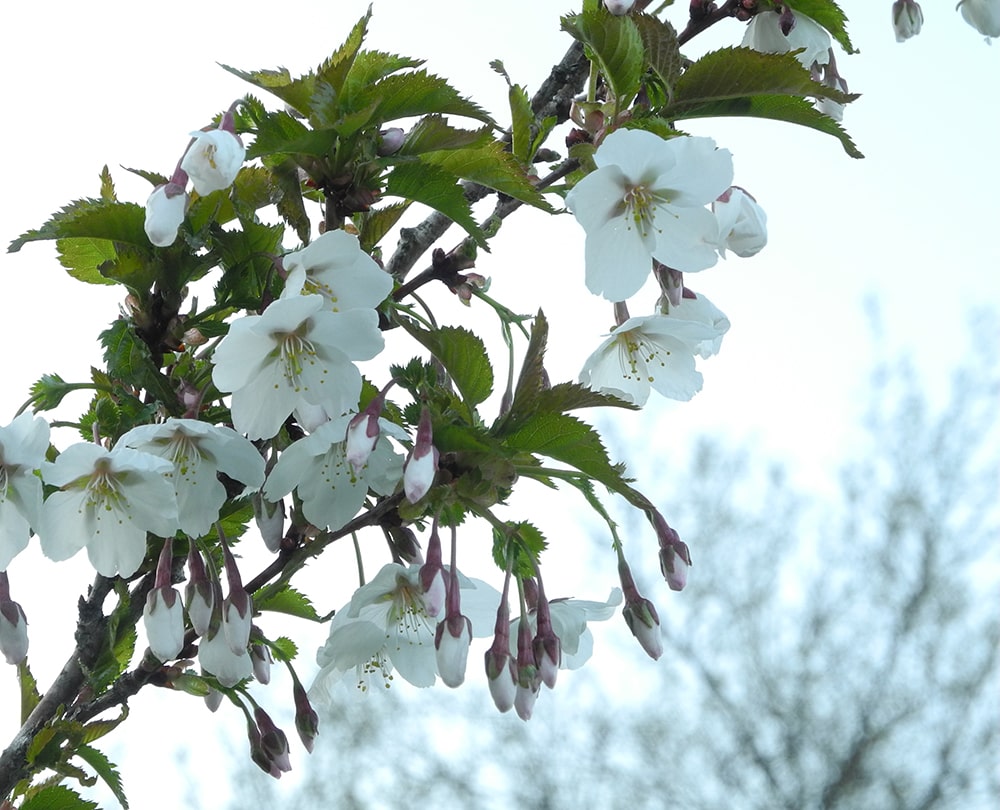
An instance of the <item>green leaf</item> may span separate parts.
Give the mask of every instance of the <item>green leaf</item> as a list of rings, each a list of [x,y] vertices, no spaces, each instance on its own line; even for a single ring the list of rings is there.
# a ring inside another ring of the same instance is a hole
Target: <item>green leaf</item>
[[[365,103],[378,102],[371,121],[378,124],[403,118],[431,114],[455,114],[481,121],[494,126],[492,118],[476,103],[463,97],[444,79],[423,70],[417,70],[410,73],[392,75],[372,85],[359,95],[358,102]]]
[[[544,315],[540,309],[533,322],[529,342],[514,391],[511,406],[507,413],[499,418],[491,431],[496,435],[501,435],[533,414],[537,407],[539,394],[545,386],[544,357],[547,343],[548,325]]]
[[[104,164],[100,176],[101,183],[100,190],[100,195],[101,199],[109,201],[117,201],[116,190],[108,166]]]
[[[259,122],[254,143],[247,149],[247,159],[276,155],[302,155],[322,158],[331,154],[339,134],[331,128],[314,130],[309,128],[300,120],[284,111],[271,112]]]
[[[621,399],[613,395],[593,390],[580,384],[567,382],[558,384],[538,392],[535,401],[535,412],[550,413],[559,413],[574,409],[596,407],[615,407],[633,410],[641,410],[640,406],[626,400]]]
[[[129,805],[122,786],[121,777],[115,766],[104,753],[88,745],[78,745],[75,751],[76,755],[86,762],[108,786],[124,810],[128,810]]]
[[[568,15],[562,18],[561,28],[588,47],[601,72],[605,76],[620,107],[627,105],[638,91],[645,64],[644,44],[637,25],[630,16],[617,17],[602,11]]]
[[[532,524],[526,521],[516,522],[506,522],[504,531],[494,526],[493,533],[493,555],[496,566],[505,571],[508,565],[507,556],[510,551],[514,551],[511,569],[516,576],[530,577],[535,575],[535,563],[547,546],[547,542],[542,532]]]
[[[26,242],[57,239],[69,239],[108,240],[137,246],[148,252],[152,252],[152,247],[145,233],[145,207],[132,203],[124,203],[100,199],[82,199],[73,202],[54,214],[40,229],[28,231],[13,241],[8,248],[8,252],[18,252]]]
[[[505,444],[512,449],[543,455],[569,465],[610,487],[614,486],[623,480],[623,467],[612,465],[596,430],[591,426],[570,415],[557,413],[537,413],[525,421],[515,430],[504,437]]]
[[[293,661],[298,656],[298,649],[295,643],[291,639],[282,636],[271,641],[271,650],[279,660],[287,662]]]
[[[475,334],[461,327],[444,326],[432,331],[425,330],[406,318],[400,318],[399,322],[406,331],[437,358],[448,373],[470,410],[487,398],[492,391],[494,378],[492,368],[482,340]]]
[[[304,114],[308,114],[310,101],[314,86],[314,76],[310,74],[293,80],[289,71],[285,68],[244,71],[228,65],[220,64],[223,69],[252,84],[275,95],[294,109]]]
[[[472,148],[484,145],[492,139],[491,130],[487,127],[474,130],[459,129],[450,125],[444,117],[436,114],[424,116],[406,135],[400,148],[393,157],[415,156],[423,153],[449,149]]]
[[[532,145],[531,128],[535,121],[535,116],[531,106],[530,99],[524,87],[519,85],[510,85],[508,93],[508,97],[511,113],[511,152],[517,159],[526,164],[530,163],[532,156]]]
[[[105,277],[99,268],[118,257],[113,241],[103,239],[81,238],[79,239],[60,239],[56,241],[57,256],[61,265],[68,270],[70,276],[86,283],[109,285],[116,283],[115,280]]]
[[[303,244],[308,243],[311,233],[311,222],[306,210],[302,192],[302,188],[298,173],[298,168],[292,160],[286,160],[270,168],[279,191],[279,198],[277,204],[277,209],[282,218],[294,231]]]
[[[367,31],[367,26],[371,18],[372,8],[370,4],[367,12],[356,24],[341,47],[318,68],[316,75],[316,86],[325,85],[333,91],[331,96],[321,92],[318,96],[336,99],[340,94],[347,76],[354,66],[355,61]],[[315,94],[311,100],[310,109],[315,112],[319,111],[319,98]],[[338,116],[331,110],[327,113],[321,113],[332,119]]]
[[[20,690],[21,722],[24,723],[41,698],[37,687],[37,683],[29,667],[27,657],[17,665],[17,674]]]
[[[133,325],[121,317],[99,335],[104,349],[104,358],[109,374],[137,388],[144,388],[171,409],[176,408],[176,395],[169,381],[159,370],[153,360],[148,346],[136,335]]]
[[[404,202],[386,205],[376,209],[354,215],[353,220],[359,232],[359,241],[362,248],[365,252],[370,253],[382,238],[387,234],[409,207],[409,203]]]
[[[523,167],[511,153],[507,151],[500,142],[492,141],[483,148],[455,149],[426,153],[419,158],[422,163],[440,167],[454,175],[490,188],[546,211],[553,212],[552,208],[530,181]]]
[[[63,785],[47,785],[27,798],[20,806],[20,810],[98,810],[98,805],[88,800],[84,800],[80,795]]]
[[[642,40],[645,53],[645,63],[662,84],[668,99],[672,97],[674,87],[681,74],[682,60],[676,32],[671,24],[650,15],[640,14],[632,17],[638,29]]]
[[[300,592],[290,587],[285,587],[281,589],[254,596],[254,605],[256,610],[276,612],[314,621],[319,621],[320,618],[310,600]]]
[[[435,166],[415,163],[407,163],[396,166],[388,177],[386,183],[385,194],[425,204],[445,215],[465,229],[481,247],[488,248],[485,236],[472,216],[470,205],[455,176]]]
[[[848,53],[857,53],[849,37],[846,27],[847,16],[834,0],[789,0],[787,4],[797,11],[811,18],[827,30],[832,36],[844,49]]]
[[[832,118],[816,109],[809,100],[788,96],[757,96],[746,99],[729,100],[706,104],[680,117],[687,118],[728,116],[745,116],[782,121],[808,127],[837,138],[848,155],[858,159],[864,158],[864,154],[859,150],[848,133]]]
[[[368,89],[376,82],[403,69],[418,68],[424,64],[424,60],[401,56],[379,51],[362,51],[357,54],[343,84],[341,92],[343,111],[356,110],[369,103]]]
[[[837,137],[851,157],[864,157],[836,121],[816,110],[803,97],[828,98],[842,104],[858,98],[857,94],[847,94],[813,80],[795,57],[789,54],[766,54],[745,48],[726,48],[707,54],[687,69],[675,86],[674,101],[658,112],[664,117],[675,120],[719,116],[751,116],[775,119],[810,127]]]

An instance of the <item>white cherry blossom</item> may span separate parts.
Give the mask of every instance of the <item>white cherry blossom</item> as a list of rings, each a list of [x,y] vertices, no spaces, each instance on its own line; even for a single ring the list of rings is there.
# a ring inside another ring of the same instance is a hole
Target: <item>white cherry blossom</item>
[[[43,495],[42,482],[34,472],[41,467],[49,442],[49,426],[46,421],[26,412],[13,419],[13,423],[0,428],[0,571],[5,571],[12,559],[27,546],[31,529],[39,526]]]
[[[766,214],[753,197],[742,189],[734,186],[722,194],[711,206],[718,220],[719,234],[718,250],[723,257],[727,249],[743,258],[753,256],[765,247],[767,243]]]
[[[131,576],[139,567],[145,557],[147,531],[165,538],[176,532],[178,518],[176,497],[172,486],[165,477],[172,469],[170,463],[153,455],[122,447],[109,451],[94,443],[79,443],[69,447],[52,462],[44,462],[41,469],[44,483],[60,488],[46,499],[43,505],[40,536],[42,550],[50,559],[58,561],[70,558],[85,546],[91,562],[99,573],[105,576]]]
[[[704,323],[666,315],[651,315],[630,318],[612,331],[610,335],[587,360],[580,376],[581,383],[592,389],[617,395],[637,405],[644,405],[652,388],[667,398],[688,401],[702,388],[702,375],[696,370],[694,356],[701,351],[704,341],[713,341],[721,335],[719,329]]]
[[[717,149],[713,139],[681,136],[666,140],[642,130],[617,130],[608,136],[593,155],[597,170],[583,178],[567,195],[566,203],[586,232],[585,255],[587,288],[611,301],[621,301],[638,292],[652,271],[652,258],[681,272],[696,272],[712,266],[719,260],[716,252],[717,228],[715,217],[705,208],[731,185],[733,174],[730,152]]]
[[[670,307],[670,317],[704,324],[712,329],[715,334],[713,338],[702,340],[693,344],[694,352],[702,358],[707,358],[719,353],[723,337],[728,331],[730,327],[730,322],[727,316],[712,303],[707,297],[700,293],[696,294],[686,289],[678,305]]]
[[[330,636],[316,656],[321,669],[310,690],[310,699],[328,702],[331,688],[352,670],[357,674],[357,687],[366,692],[373,677],[388,686],[394,670],[413,685],[423,687],[433,686],[437,675],[437,659],[434,640],[437,622],[427,611],[418,567],[390,563],[383,567],[371,581],[357,590],[350,603],[335,614],[330,626]],[[462,613],[470,619],[473,637],[482,637],[492,633],[493,620],[500,594],[486,583],[459,575]]]
[[[754,16],[748,26],[741,45],[765,53],[787,53],[791,51],[802,50],[795,56],[806,69],[811,69],[814,64],[821,66],[829,63],[830,59],[831,38],[828,32],[810,17],[798,12],[794,12],[794,24],[786,35],[781,29],[781,14],[776,11],[766,11]]]
[[[264,481],[264,460],[254,446],[245,438],[230,428],[212,425],[198,420],[172,418],[161,424],[137,426],[121,437],[118,444],[158,456],[172,463],[173,468],[167,475],[174,488],[179,510],[179,528],[192,538],[202,536],[210,530],[227,498],[226,490],[217,477],[218,471],[256,491]]]
[[[224,129],[219,128],[206,131],[191,132],[193,140],[181,161],[180,168],[188,174],[197,193],[204,196],[218,190],[225,189],[233,183],[245,158],[246,150],[238,136]]]
[[[1000,0],[960,0],[958,6],[965,21],[983,35],[987,37],[1000,37]]]
[[[549,607],[553,631],[560,641],[562,654],[559,668],[572,670],[580,668],[591,656],[593,651],[593,636],[587,626],[589,622],[607,620],[613,615],[617,606],[622,603],[623,595],[618,587],[612,589],[607,600],[602,602],[571,598],[549,600]],[[517,654],[517,640],[521,617],[512,621],[510,635],[512,656]],[[536,614],[533,609],[526,618],[530,625],[532,636],[537,632],[537,621]]]
[[[301,294],[320,294],[326,300],[329,308],[336,312],[357,308],[375,309],[388,295],[393,287],[392,277],[386,272],[361,248],[357,237],[342,230],[330,230],[305,247],[284,256],[281,262],[288,276],[281,296],[285,298]]]
[[[368,360],[379,353],[384,345],[375,310],[358,308],[336,313],[324,309],[324,298],[319,295],[304,295],[275,301],[262,314],[243,317],[233,323],[228,334],[214,351],[213,380],[221,392],[232,392],[231,410],[235,429],[253,439],[268,439],[277,434],[288,415],[300,404],[321,405],[330,413],[342,413],[357,406],[362,376],[351,360]]]
[[[350,413],[321,425],[314,433],[295,442],[280,455],[263,488],[263,496],[274,503],[295,489],[302,503],[303,513],[310,522],[319,527],[338,530],[359,512],[370,488],[382,495],[391,494],[402,477],[403,458],[394,452],[387,436],[405,440],[409,434],[388,420],[380,419],[380,439],[360,470],[356,471],[346,457],[346,429],[352,418]]]
[[[188,197],[183,187],[175,183],[169,183],[156,187],[147,199],[145,210],[144,228],[151,243],[158,247],[168,247],[176,241],[178,230],[185,216]]]

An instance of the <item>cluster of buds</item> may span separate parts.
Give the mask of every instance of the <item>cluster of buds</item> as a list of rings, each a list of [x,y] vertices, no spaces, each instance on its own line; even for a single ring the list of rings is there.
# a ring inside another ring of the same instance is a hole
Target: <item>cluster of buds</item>
[[[145,229],[150,242],[156,247],[168,247],[174,243],[186,213],[188,200],[186,188],[189,179],[197,195],[203,196],[229,187],[234,181],[245,159],[245,147],[235,131],[234,109],[230,108],[223,116],[218,127],[191,133],[192,139],[168,182],[157,186],[146,201]]]

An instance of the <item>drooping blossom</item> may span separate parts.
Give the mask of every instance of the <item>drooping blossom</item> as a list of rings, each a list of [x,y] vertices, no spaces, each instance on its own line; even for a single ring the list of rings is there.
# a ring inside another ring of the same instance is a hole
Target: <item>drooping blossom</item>
[[[94,568],[104,576],[131,576],[139,567],[145,557],[147,531],[162,537],[173,536],[178,524],[177,503],[173,488],[165,476],[173,469],[168,461],[124,446],[109,451],[94,443],[79,443],[69,447],[52,462],[44,462],[41,469],[44,482],[59,489],[46,499],[43,505],[40,537],[42,550],[50,559],[58,561],[70,558],[85,546]]]
[[[703,294],[693,292],[685,288],[679,302],[675,305],[670,307],[669,313],[671,317],[701,323],[710,328],[714,334],[714,338],[698,341],[692,345],[695,354],[703,358],[708,358],[718,353],[724,336],[730,328],[730,322],[727,316],[720,310]]]
[[[147,199],[145,211],[144,229],[151,243],[158,247],[168,247],[176,241],[178,230],[184,219],[186,211],[188,196],[184,188],[176,183],[171,182],[156,187]]]
[[[210,629],[201,639],[199,643],[198,661],[204,671],[214,675],[222,686],[231,687],[253,675],[253,662],[248,652],[236,653],[232,650],[223,626],[224,619],[215,627]]]
[[[179,510],[179,527],[187,536],[198,537],[209,532],[227,498],[226,489],[218,479],[217,473],[222,472],[230,478],[244,484],[251,490],[258,490],[264,480],[264,459],[248,440],[228,427],[212,425],[199,420],[169,418],[162,424],[137,426],[121,437],[118,444],[164,458],[172,464],[172,469],[167,475],[174,488]]]
[[[197,131],[191,133],[193,140],[181,161],[180,166],[189,176],[196,192],[202,196],[227,188],[233,183],[244,161],[246,152],[241,140],[235,133],[221,127],[207,131]]]
[[[304,295],[275,301],[260,315],[245,316],[234,322],[214,353],[213,380],[221,392],[232,392],[231,410],[235,429],[253,439],[271,439],[299,403],[321,405],[330,413],[341,413],[356,407],[361,388],[361,375],[352,361],[370,359],[379,353],[384,345],[376,312],[371,309],[354,309],[335,313],[324,308],[324,298],[318,295]]]
[[[20,604],[12,600],[10,595],[7,571],[0,570],[0,651],[9,665],[17,665],[26,658],[29,643],[27,631],[27,620]]]
[[[561,651],[559,669],[577,670],[591,657],[593,650],[593,637],[587,626],[588,622],[608,620],[614,613],[615,609],[622,601],[622,591],[616,587],[611,590],[608,600],[604,602],[566,598],[549,600],[549,609],[553,633],[560,639]],[[518,617],[512,624],[511,642],[514,646],[523,619]],[[535,611],[530,611],[527,619],[533,637],[537,631],[537,615]],[[518,653],[515,645],[512,649],[513,654]]]
[[[42,482],[34,472],[41,467],[49,442],[49,424],[44,420],[25,411],[9,424],[0,428],[0,571],[6,570],[13,558],[27,546],[32,528],[38,531],[43,497]]]
[[[303,294],[320,294],[326,300],[328,309],[338,312],[354,308],[374,309],[387,297],[393,286],[392,277],[362,250],[357,237],[340,229],[326,232],[307,246],[284,256],[281,262],[288,276],[281,296],[285,298]]]
[[[366,692],[373,677],[388,687],[394,670],[414,686],[427,687],[434,684],[437,672],[434,638],[437,621],[427,613],[424,591],[420,581],[419,567],[389,563],[369,582],[357,590],[349,604],[336,613],[330,625],[330,636],[316,656],[321,669],[308,693],[313,700],[329,701],[330,689],[350,671],[356,672],[358,688]],[[463,613],[470,619],[473,637],[488,635],[500,593],[484,582],[459,575]]]
[[[275,502],[295,489],[302,503],[303,514],[314,525],[322,528],[339,529],[358,513],[370,488],[383,495],[393,493],[402,475],[402,457],[394,452],[388,438],[406,439],[406,432],[386,419],[379,422],[382,436],[360,471],[356,472],[347,459],[345,431],[352,418],[350,413],[323,424],[313,433],[293,443],[279,457],[262,490],[264,497]]]
[[[963,18],[966,22],[984,36],[993,38],[1000,37],[1000,0],[960,0],[957,6],[960,10]]]
[[[585,255],[587,288],[611,301],[621,301],[638,292],[652,271],[652,258],[684,273],[703,270],[716,264],[717,220],[706,207],[731,185],[733,172],[730,152],[717,149],[713,139],[683,136],[665,140],[649,132],[638,130],[617,130],[606,137],[593,156],[598,169],[585,177],[567,194],[566,203],[586,232]]]
[[[690,400],[702,388],[702,374],[696,370],[694,357],[704,342],[716,340],[724,331],[710,325],[677,317],[655,314],[630,318],[612,331],[610,335],[587,360],[580,375],[580,382],[592,389],[614,394],[637,405],[645,405],[651,389],[668,398],[684,401]]]
[[[812,69],[814,64],[821,66],[827,64],[830,58],[831,40],[829,33],[813,19],[797,11],[791,13],[792,22],[789,29],[786,15],[777,11],[765,11],[754,16],[748,25],[741,45],[765,53],[787,53],[791,51],[801,51],[794,55],[807,70]]]
[[[920,33],[923,21],[922,9],[918,3],[913,0],[895,0],[892,6],[892,20],[893,28],[897,42],[904,42]]]
[[[432,426],[429,408],[423,407],[418,425],[414,446],[404,464],[403,477],[404,493],[409,503],[416,503],[428,492],[433,483],[438,468],[439,452],[433,444]]]
[[[183,647],[184,631],[183,605],[179,592],[171,585],[172,549],[172,538],[166,538],[158,562],[153,589],[148,592],[143,614],[143,623],[152,653],[161,661],[168,661],[178,657]]]
[[[728,249],[743,259],[755,255],[767,245],[766,214],[753,197],[741,188],[734,186],[727,190],[711,205],[718,221],[719,237],[718,250],[723,257]]]

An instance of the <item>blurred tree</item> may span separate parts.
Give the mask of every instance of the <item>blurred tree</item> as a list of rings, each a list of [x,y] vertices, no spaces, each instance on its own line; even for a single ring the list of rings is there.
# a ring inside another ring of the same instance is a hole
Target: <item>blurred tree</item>
[[[647,680],[623,688],[615,673],[578,673],[543,701],[530,724],[495,714],[484,689],[465,687],[444,703],[397,692],[360,699],[346,688],[333,709],[300,784],[290,793],[266,778],[237,780],[233,807],[266,801],[272,806],[361,808],[398,807],[664,808],[871,808],[908,810],[990,807],[1000,792],[1000,721],[998,504],[1000,457],[997,359],[984,354],[955,378],[947,405],[933,407],[908,363],[883,363],[874,377],[864,440],[852,446],[841,478],[839,503],[819,503],[790,484],[781,469],[706,439],[696,445],[689,471],[667,477],[683,483],[668,514],[681,527],[696,556],[690,584],[680,599],[660,602],[666,653]],[[997,333],[995,320],[980,329]]]

